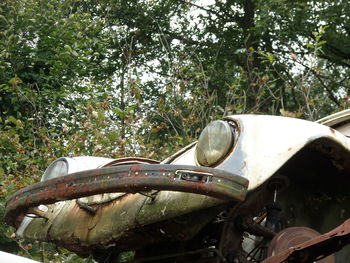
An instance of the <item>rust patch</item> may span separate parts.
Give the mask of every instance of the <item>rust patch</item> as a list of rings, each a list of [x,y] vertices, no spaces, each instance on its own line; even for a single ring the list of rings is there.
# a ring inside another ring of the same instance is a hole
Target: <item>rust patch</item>
[[[350,218],[344,222],[344,223],[327,233],[313,238],[298,245],[289,248],[284,250],[277,255],[268,258],[261,263],[272,263],[295,262],[313,262],[321,259],[338,251],[348,244],[350,243]]]
[[[272,240],[268,248],[268,253],[267,251],[268,256],[278,255],[282,252],[292,247],[298,246],[299,244],[317,237],[321,235],[321,234],[314,230],[310,228],[304,227],[290,227],[285,229],[284,229],[277,234]],[[316,262],[320,263],[335,263],[334,254],[328,257]]]
[[[144,191],[157,190],[165,190],[185,192],[205,195],[225,200],[238,201],[244,201],[247,192],[248,180],[244,178],[222,170],[205,167],[178,165],[172,165],[164,164],[160,165],[140,164],[134,164],[90,170],[84,171],[49,180],[32,185],[17,191],[7,202],[5,214],[5,221],[12,226],[18,227],[23,217],[27,212],[30,207],[34,207],[43,204],[51,204],[59,201],[79,198],[97,194],[117,192],[135,193]],[[211,174],[213,179],[207,182],[178,179],[176,176],[178,170],[183,170],[192,171],[196,173]]]

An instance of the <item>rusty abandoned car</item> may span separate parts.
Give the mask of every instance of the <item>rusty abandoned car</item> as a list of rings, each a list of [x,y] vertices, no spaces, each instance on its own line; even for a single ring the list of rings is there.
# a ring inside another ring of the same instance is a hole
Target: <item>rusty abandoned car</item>
[[[234,115],[210,123],[202,132],[198,140],[161,162],[143,158],[132,158],[112,159],[92,157],[59,158],[47,168],[40,182],[17,191],[7,202],[5,218],[7,223],[17,228],[17,235],[26,239],[52,242],[84,257],[92,256],[97,262],[206,262],[249,263],[253,262],[270,263],[297,262],[346,263],[350,262],[350,202],[350,109],[314,122],[284,117],[257,115]],[[122,257],[128,252],[129,258]]]

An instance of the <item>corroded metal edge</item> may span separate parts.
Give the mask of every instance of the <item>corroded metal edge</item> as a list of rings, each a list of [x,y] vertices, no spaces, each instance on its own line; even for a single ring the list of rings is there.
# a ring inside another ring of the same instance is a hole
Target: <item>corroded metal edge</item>
[[[263,261],[262,263],[273,263],[296,262],[302,262],[306,263],[315,261],[321,259],[338,251],[344,247],[345,245],[350,244],[350,219],[345,221],[345,222],[329,232],[314,238],[298,245],[294,247],[291,247],[278,254],[279,255],[272,256]]]
[[[222,170],[204,167],[180,165],[163,164],[159,165],[153,164],[136,164],[115,167],[111,167],[89,170],[75,173],[31,185],[18,191],[8,199],[4,218],[6,223],[13,226],[18,227],[29,208],[37,206],[41,204],[51,204],[58,201],[74,199],[102,193],[121,192],[136,193],[141,191],[158,190],[165,190],[185,192],[205,195],[221,199],[235,201],[243,201],[247,193],[248,184],[248,180],[244,178]],[[179,177],[179,171],[192,172],[196,175],[204,174],[205,180],[193,181],[195,180],[186,180],[186,177]]]

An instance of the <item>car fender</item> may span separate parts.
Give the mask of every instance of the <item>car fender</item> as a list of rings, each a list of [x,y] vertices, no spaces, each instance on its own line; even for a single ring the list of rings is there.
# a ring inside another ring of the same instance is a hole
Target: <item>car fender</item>
[[[339,132],[329,127],[316,123],[299,119],[284,117],[257,115],[243,115],[239,116],[230,116],[228,119],[235,121],[241,129],[239,139],[231,157],[222,162],[217,168],[225,170],[230,169],[232,173],[245,177],[249,180],[249,191],[258,187],[270,177],[290,159],[303,148],[310,144],[323,139],[324,143],[335,144],[344,150],[344,154],[350,157],[350,143],[349,139]]]
[[[311,144],[321,140],[324,147],[328,145],[336,145],[343,150],[342,154],[350,158],[350,140],[344,135],[332,128],[317,123],[299,119],[284,117],[261,115],[235,115],[224,118],[236,123],[239,130],[239,136],[232,150],[224,160],[215,167],[249,179],[249,191],[254,190],[265,182],[272,176],[295,155],[304,148]],[[195,146],[182,153],[170,163],[176,164],[197,165],[196,157],[196,147]],[[350,167],[345,168],[350,170]]]

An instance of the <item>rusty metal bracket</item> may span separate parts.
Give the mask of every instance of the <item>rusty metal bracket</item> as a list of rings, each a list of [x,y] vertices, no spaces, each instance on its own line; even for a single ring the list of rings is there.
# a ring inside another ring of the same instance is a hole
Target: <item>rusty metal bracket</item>
[[[236,225],[241,232],[245,231],[253,235],[267,237],[265,238],[270,238],[272,239],[276,234],[275,232],[269,229],[254,221],[254,219],[250,216],[246,216],[244,217],[240,217],[236,218]]]
[[[299,245],[285,250],[277,255],[268,258],[261,263],[282,263],[286,262],[291,263],[311,263],[317,261],[326,257],[342,249],[345,245],[350,244],[350,219],[345,221],[345,222],[329,232],[322,235],[318,236]]]
[[[18,227],[24,216],[30,207],[35,207],[41,204],[51,204],[58,201],[69,200],[97,194],[117,192],[135,193],[153,190],[165,190],[185,192],[205,195],[221,199],[240,202],[244,200],[247,193],[248,184],[248,180],[244,178],[222,170],[205,167],[164,164],[134,164],[114,167],[109,167],[83,171],[52,179],[31,185],[18,191],[7,200],[5,215],[5,221],[10,225]],[[183,175],[186,170],[186,176]]]

